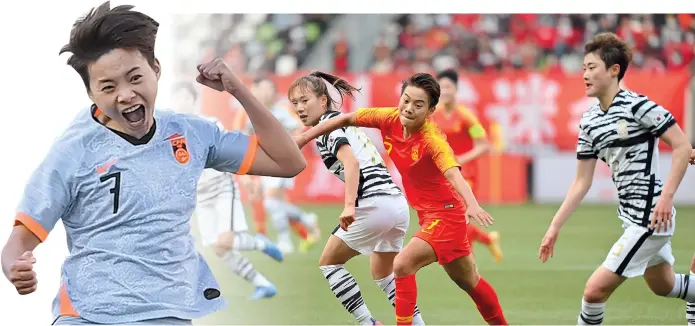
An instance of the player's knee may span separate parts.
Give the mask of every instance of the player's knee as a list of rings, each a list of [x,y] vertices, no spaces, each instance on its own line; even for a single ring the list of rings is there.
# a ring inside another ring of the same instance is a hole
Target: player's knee
[[[694,255],[691,261],[690,270],[691,273],[695,273],[695,255]]]
[[[590,303],[601,303],[605,302],[610,294],[606,291],[600,287],[595,285],[587,284],[584,291],[583,298],[585,302]]]
[[[417,271],[412,261],[406,256],[399,254],[394,258],[393,267],[393,272],[396,277],[402,277],[413,274]]]
[[[232,232],[224,232],[220,234],[219,233],[216,244],[221,247],[225,248],[230,251],[233,247],[234,238],[235,234]]]
[[[336,259],[338,258],[334,255],[323,253],[320,257],[318,263],[320,267],[324,266],[341,264],[345,264],[345,261],[340,260],[342,259]]]

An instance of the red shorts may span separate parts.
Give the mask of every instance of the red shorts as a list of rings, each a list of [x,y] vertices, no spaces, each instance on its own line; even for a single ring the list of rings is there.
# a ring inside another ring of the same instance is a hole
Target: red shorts
[[[435,251],[439,264],[443,265],[449,263],[458,258],[468,256],[471,252],[471,247],[467,235],[467,228],[465,212],[462,209],[450,212],[420,213],[420,228],[413,236],[421,239],[429,243]]]

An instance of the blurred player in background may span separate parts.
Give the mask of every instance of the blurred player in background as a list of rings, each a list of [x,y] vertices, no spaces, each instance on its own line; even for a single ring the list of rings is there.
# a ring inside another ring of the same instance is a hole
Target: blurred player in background
[[[361,254],[370,256],[370,265],[373,279],[386,294],[391,304],[395,304],[395,285],[393,271],[393,260],[402,248],[410,217],[408,204],[400,189],[393,181],[380,154],[368,136],[356,127],[349,127],[333,131],[315,140],[325,167],[345,183],[345,202],[344,209],[339,218],[340,222],[329,238],[319,261],[319,266],[331,289],[344,306],[357,320],[361,325],[378,324],[362,298],[360,289],[353,277],[343,266],[350,260]],[[288,97],[295,111],[306,126],[315,126],[320,122],[341,115],[337,102],[331,98],[326,82],[336,88],[343,101],[345,95],[354,99],[353,93],[358,90],[339,77],[320,72],[316,72],[298,79],[288,89]],[[421,315],[416,305],[413,323],[417,325],[425,325]]]
[[[196,215],[203,245],[212,247],[216,255],[236,274],[255,286],[254,292],[249,299],[254,300],[273,297],[277,291],[276,287],[257,271],[249,260],[240,253],[240,251],[260,251],[279,262],[283,262],[283,256],[280,250],[264,235],[258,234],[254,237],[248,233],[248,227],[237,184],[232,174],[218,171],[211,169],[207,169],[202,172],[198,185]]]
[[[686,302],[686,318],[689,326],[695,326],[695,302]],[[695,254],[691,260],[690,275],[695,281]],[[692,149],[689,161],[690,165],[695,165],[695,149]]]
[[[291,226],[301,238],[299,252],[305,252],[320,239],[320,231],[316,214],[311,212],[305,212],[295,205],[289,202],[287,198],[287,193],[294,185],[294,178],[263,177],[254,179],[244,178],[245,188],[251,190],[254,199],[262,196],[265,209],[270,215],[278,234],[277,245],[283,253],[291,253],[295,250],[290,235]],[[253,81],[252,92],[272,113],[283,125],[290,134],[297,135],[303,131],[303,126],[291,109],[278,104],[276,84],[268,77],[258,77]],[[247,120],[243,129],[251,134],[254,132],[252,127]]]
[[[71,30],[69,41],[59,52],[72,52],[67,62],[80,76],[93,105],[79,114],[63,134],[53,144],[50,151],[29,180],[18,208],[13,230],[2,251],[2,271],[21,295],[36,291],[37,279],[32,267],[36,261],[32,253],[61,218],[67,234],[69,254],[61,268],[61,287],[53,303],[54,325],[73,324],[139,324],[192,325],[191,321],[222,309],[226,303],[208,266],[196,249],[191,230],[190,219],[196,205],[197,180],[205,168],[240,174],[246,173],[290,177],[305,169],[306,162],[294,141],[277,120],[251,94],[220,58],[198,66],[198,82],[219,91],[227,91],[240,101],[256,128],[257,134],[251,137],[240,132],[224,132],[211,123],[195,116],[155,109],[161,67],[153,52],[159,24],[147,15],[130,10],[132,6],[121,6],[111,9],[108,1],[76,21]]]
[[[591,187],[597,160],[603,160],[612,172],[612,177],[618,192],[618,216],[623,223],[624,232],[611,249],[603,263],[589,278],[586,284],[577,321],[579,325],[598,325],[603,323],[607,299],[626,279],[642,276],[650,289],[657,295],[682,299],[688,302],[695,302],[695,285],[690,285],[690,275],[674,273],[673,266],[675,259],[672,253],[671,240],[675,230],[675,219],[676,211],[673,205],[673,197],[686,171],[692,148],[687,138],[670,112],[644,95],[620,89],[619,82],[624,77],[633,53],[628,44],[612,33],[603,33],[597,35],[585,45],[584,72],[585,89],[587,96],[596,98],[600,101],[584,113],[580,121],[577,154],[578,162],[576,176],[563,203],[554,217],[539,249],[539,258],[544,262],[553,255],[555,242],[562,227]],[[659,138],[673,148],[671,168],[665,185],[659,176]],[[687,319],[692,320],[694,316],[688,312]]]
[[[457,72],[452,69],[441,71],[437,76],[441,89],[441,93],[438,107],[434,112],[431,117],[446,136],[446,140],[450,145],[456,156],[457,163],[461,165],[462,174],[475,194],[479,184],[476,160],[491,149],[485,129],[471,110],[462,105],[455,103],[459,77]],[[468,224],[467,229],[469,241],[474,242],[480,242],[486,245],[492,253],[495,262],[499,263],[502,259],[503,255],[499,242],[500,234],[495,231],[487,233],[473,224]]]
[[[374,108],[360,109],[353,113],[339,115],[321,123],[299,136],[296,143],[304,144],[310,140],[338,129],[355,126],[379,129],[387,152],[401,174],[408,202],[417,211],[421,227],[394,260],[394,270],[396,286],[395,307],[398,325],[411,325],[414,321],[414,313],[417,297],[417,287],[415,273],[422,268],[437,261],[441,264],[451,279],[472,298],[484,320],[491,325],[507,325],[497,294],[490,284],[478,273],[466,233],[468,218],[472,218],[487,227],[493,220],[479,205],[471,189],[463,177],[454,155],[444,136],[428,117],[433,113],[440,96],[440,86],[433,76],[425,73],[417,73],[404,80],[402,85],[400,101],[397,108]]]
[[[242,205],[239,188],[231,173],[220,172],[213,169],[205,169],[198,180],[196,215],[201,236],[201,242],[203,246],[210,246],[218,257],[236,274],[255,286],[255,290],[249,299],[254,300],[273,297],[277,292],[276,287],[254,268],[250,261],[239,252],[244,251],[261,251],[280,263],[283,259],[283,255],[276,246],[265,236],[258,234],[254,237],[249,234],[245,212]],[[180,83],[175,86],[173,95],[175,99],[173,108],[177,113],[186,110],[200,114],[196,108],[197,92],[190,83]],[[208,120],[216,124],[220,130],[225,130],[221,122],[209,117]]]

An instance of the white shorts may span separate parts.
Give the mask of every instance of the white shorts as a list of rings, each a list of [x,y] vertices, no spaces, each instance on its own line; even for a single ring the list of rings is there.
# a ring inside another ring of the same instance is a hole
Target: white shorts
[[[262,177],[262,185],[264,190],[275,189],[290,189],[294,187],[294,178],[269,177]]]
[[[338,225],[332,234],[344,241],[346,245],[364,255],[369,255],[373,252],[399,252],[403,247],[404,238],[410,222],[410,210],[405,197],[401,195],[382,196],[360,199],[356,208],[355,221],[348,227],[348,231],[342,230]]]
[[[235,184],[232,191],[225,191],[214,197],[197,203],[196,214],[202,243],[205,247],[214,244],[217,240],[219,235],[225,232],[244,232],[248,231],[248,227],[237,185]]]
[[[665,262],[671,265],[675,264],[675,259],[672,253],[671,239],[672,235],[653,235],[651,231],[647,228],[635,225],[627,225],[623,234],[613,246],[602,265],[605,268],[623,277],[630,278],[642,276],[648,267],[651,267]]]

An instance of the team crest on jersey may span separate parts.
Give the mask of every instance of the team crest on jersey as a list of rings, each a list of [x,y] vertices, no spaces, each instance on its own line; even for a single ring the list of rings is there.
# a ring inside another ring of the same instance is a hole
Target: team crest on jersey
[[[190,159],[190,155],[187,146],[186,137],[177,133],[167,138],[171,143],[171,144],[175,159],[182,164],[186,164]]]
[[[413,146],[411,152],[411,157],[413,161],[417,161],[419,158],[419,146]]]
[[[617,132],[619,137],[623,139],[627,138],[628,136],[628,124],[626,120],[619,120],[617,123]]]

